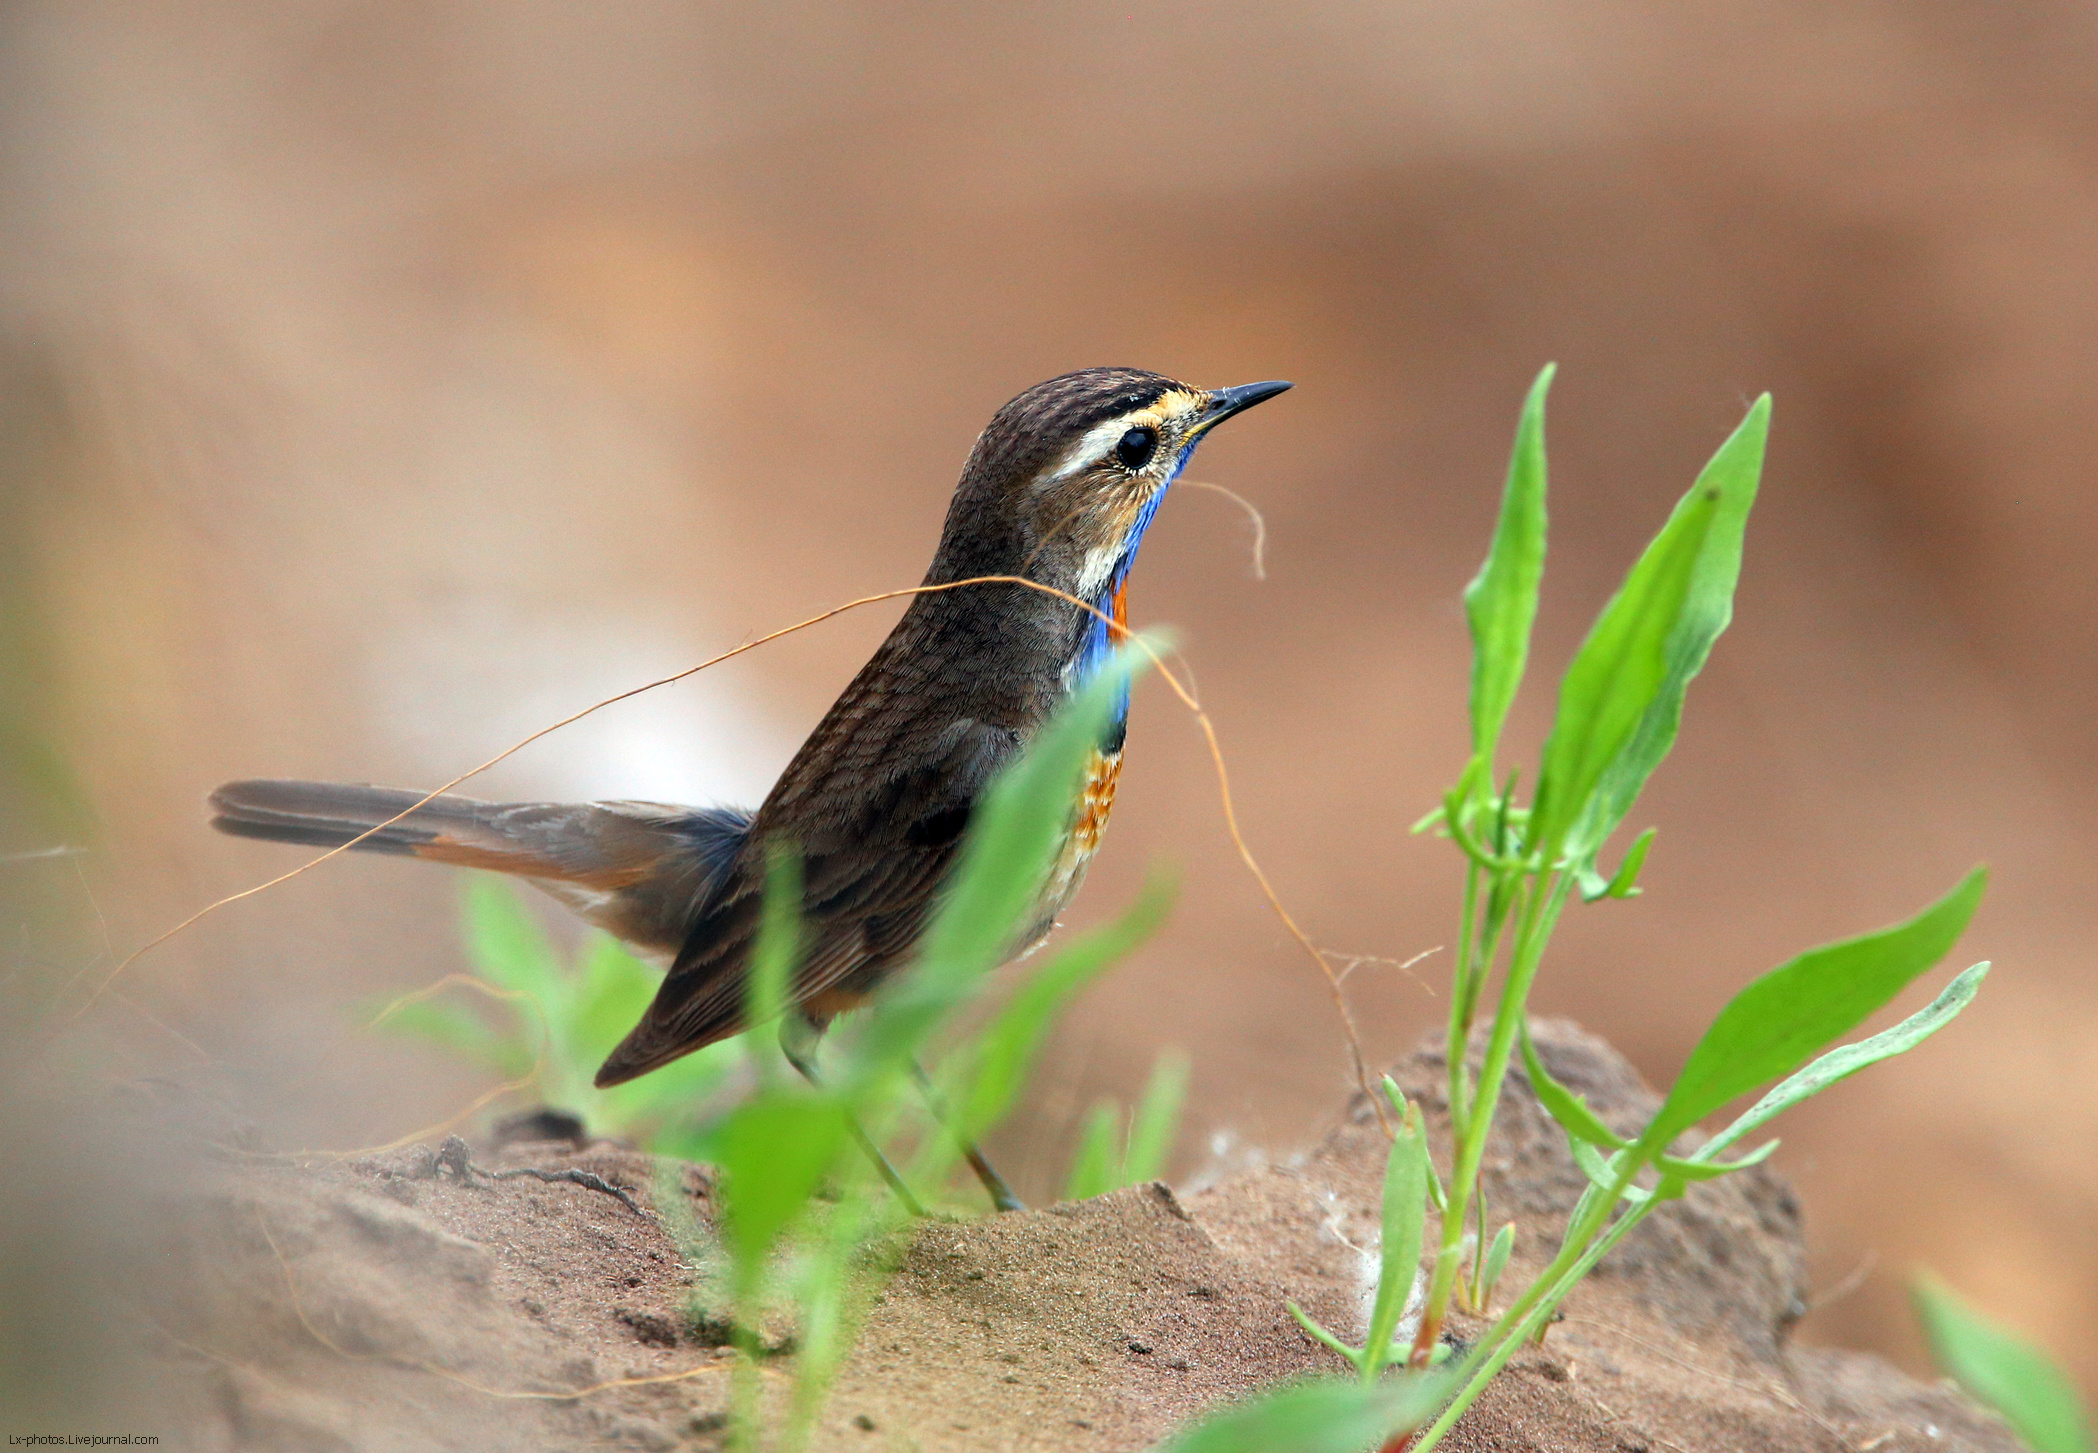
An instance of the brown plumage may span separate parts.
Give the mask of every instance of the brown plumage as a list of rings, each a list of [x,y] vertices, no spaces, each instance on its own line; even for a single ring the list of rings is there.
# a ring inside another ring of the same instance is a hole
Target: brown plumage
[[[585,919],[628,943],[645,956],[666,964],[677,954],[708,890],[741,846],[750,814],[732,809],[695,809],[645,802],[491,804],[459,795],[442,795],[356,844],[358,849],[522,876],[559,899]],[[322,847],[340,846],[417,804],[424,793],[365,785],[259,780],[228,783],[211,794],[212,826],[227,834]]]
[[[933,909],[978,796],[1098,660],[1105,634],[1091,614],[1038,591],[1001,583],[914,597],[895,628],[817,726],[755,814],[632,802],[496,805],[445,795],[359,844],[359,848],[511,873],[545,888],[594,923],[670,966],[652,1006],[597,1074],[601,1087],[630,1079],[742,1028],[745,962],[759,918],[769,842],[789,842],[803,860],[805,952],[793,989],[800,1012],[820,1026],[908,959]],[[1039,384],[1005,405],[978,439],[963,470],[926,584],[1019,574],[1121,615],[1128,568],[1158,500],[1208,427],[1288,386],[1271,383],[1209,393],[1139,369],[1091,369]],[[213,795],[214,827],[236,835],[335,846],[411,806],[421,794],[366,786],[253,781],[228,784]],[[1040,939],[1077,886],[1112,801],[1124,730],[1118,717],[1083,803],[1074,805],[1073,838],[1036,922],[1016,950]]]

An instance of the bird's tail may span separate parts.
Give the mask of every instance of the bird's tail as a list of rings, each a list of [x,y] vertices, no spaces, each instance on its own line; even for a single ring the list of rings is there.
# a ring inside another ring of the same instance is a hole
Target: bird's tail
[[[251,780],[226,783],[210,795],[213,828],[232,835],[320,847],[337,847],[354,842],[357,850],[418,856],[445,841],[448,831],[477,837],[477,814],[489,812],[492,805],[474,799],[443,794],[421,804],[422,792],[365,785],[282,780]],[[398,822],[388,821],[415,807],[415,812]]]
[[[643,802],[493,804],[448,793],[424,801],[421,792],[365,785],[283,780],[249,780],[225,784],[211,795],[212,827],[232,835],[318,847],[356,846],[354,850],[407,856],[522,876],[551,892],[584,917],[649,954],[675,955],[709,890],[743,846],[750,814],[735,809],[693,809]]]

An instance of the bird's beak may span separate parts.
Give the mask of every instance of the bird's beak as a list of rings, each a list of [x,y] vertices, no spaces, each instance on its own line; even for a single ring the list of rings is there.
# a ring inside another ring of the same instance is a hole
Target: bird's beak
[[[1290,389],[1292,384],[1286,381],[1267,381],[1212,391],[1208,395],[1208,404],[1190,436],[1198,436],[1229,417]]]

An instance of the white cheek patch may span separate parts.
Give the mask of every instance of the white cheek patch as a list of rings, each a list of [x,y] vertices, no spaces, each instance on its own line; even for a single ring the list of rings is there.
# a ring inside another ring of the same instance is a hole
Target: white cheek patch
[[[1087,552],[1079,573],[1076,592],[1082,599],[1092,600],[1098,598],[1105,588],[1120,557],[1121,545],[1118,541],[1110,546],[1097,546]]]

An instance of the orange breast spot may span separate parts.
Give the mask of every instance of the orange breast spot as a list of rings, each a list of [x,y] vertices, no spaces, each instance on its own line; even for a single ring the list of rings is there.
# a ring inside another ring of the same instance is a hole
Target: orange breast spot
[[[1073,846],[1081,858],[1089,858],[1096,850],[1114,802],[1122,759],[1120,752],[1110,755],[1094,750],[1085,780],[1080,807],[1073,830]]]
[[[1029,941],[1036,942],[1047,933],[1082,883],[1088,863],[1097,849],[1113,803],[1120,770],[1121,753],[1111,755],[1094,750],[1069,832],[1059,853],[1043,893],[1040,919]]]

